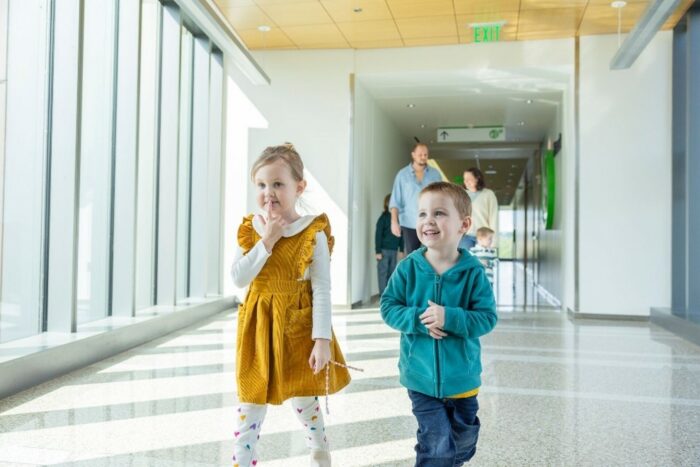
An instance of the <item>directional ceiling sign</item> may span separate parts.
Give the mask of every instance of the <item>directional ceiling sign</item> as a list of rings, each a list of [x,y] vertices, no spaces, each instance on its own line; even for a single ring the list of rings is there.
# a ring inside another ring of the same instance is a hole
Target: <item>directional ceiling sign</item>
[[[493,127],[457,127],[439,128],[437,131],[437,142],[481,142],[506,141],[505,127],[499,126]]]

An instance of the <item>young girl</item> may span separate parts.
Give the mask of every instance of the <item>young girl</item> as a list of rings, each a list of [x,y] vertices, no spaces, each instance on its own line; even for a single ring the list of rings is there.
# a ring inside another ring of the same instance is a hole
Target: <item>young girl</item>
[[[317,395],[337,392],[348,384],[351,379],[346,368],[333,364],[324,372],[329,362],[345,363],[331,328],[330,275],[330,255],[333,245],[329,222],[325,214],[317,216],[300,216],[296,210],[296,203],[306,186],[301,158],[291,144],[267,147],[252,167],[251,174],[257,190],[256,202],[264,214],[245,216],[238,232],[239,248],[234,259],[232,270],[233,282],[241,288],[251,284],[238,314],[236,375],[239,403],[234,434],[234,466],[256,466],[259,460],[255,447],[268,404],[278,405],[290,398],[295,413],[305,428],[307,444],[311,451],[311,466],[330,466],[330,453]]]

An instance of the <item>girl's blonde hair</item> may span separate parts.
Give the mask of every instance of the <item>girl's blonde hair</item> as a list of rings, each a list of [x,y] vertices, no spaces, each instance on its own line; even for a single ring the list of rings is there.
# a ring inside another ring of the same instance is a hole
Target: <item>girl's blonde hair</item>
[[[279,160],[284,161],[290,168],[293,178],[298,182],[304,180],[304,167],[300,156],[292,143],[287,142],[281,145],[267,147],[261,154],[252,166],[251,173],[251,178],[254,179],[257,171],[262,167],[273,163]]]

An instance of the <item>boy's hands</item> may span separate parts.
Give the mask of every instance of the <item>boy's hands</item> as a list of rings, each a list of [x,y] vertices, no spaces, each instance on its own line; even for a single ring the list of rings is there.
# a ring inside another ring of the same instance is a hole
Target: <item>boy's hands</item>
[[[282,236],[283,230],[287,224],[286,221],[279,216],[273,216],[270,202],[267,205],[267,220],[262,216],[258,216],[263,225],[265,230],[262,236],[262,240],[268,253],[271,253],[274,246]]]
[[[309,365],[315,374],[317,374],[324,369],[330,360],[330,341],[327,339],[316,339],[309,360]]]
[[[436,339],[441,339],[448,335],[443,330],[445,322],[445,308],[429,300],[428,303],[428,308],[419,317],[428,330],[430,336]]]

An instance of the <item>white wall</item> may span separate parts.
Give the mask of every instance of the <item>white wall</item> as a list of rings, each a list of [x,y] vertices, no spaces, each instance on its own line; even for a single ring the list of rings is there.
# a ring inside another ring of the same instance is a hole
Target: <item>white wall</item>
[[[480,44],[476,46],[461,46],[424,47],[401,49],[293,51],[257,52],[253,55],[271,79],[271,86],[252,86],[234,67],[228,66],[226,70],[269,123],[268,129],[251,130],[249,137],[248,166],[228,170],[248,170],[249,165],[266,146],[290,140],[297,146],[308,170],[309,186],[306,198],[319,211],[327,212],[332,222],[336,243],[332,263],[332,303],[348,305],[359,300],[366,300],[376,289],[375,261],[367,256],[372,253],[374,223],[381,209],[383,196],[390,188],[395,171],[410,160],[410,141],[404,143],[391,124],[371,102],[368,94],[358,102],[372,118],[364,121],[364,133],[355,134],[358,146],[373,150],[359,151],[351,161],[350,109],[351,101],[349,76],[380,73],[421,73],[425,71],[467,72],[496,78],[541,78],[543,68],[548,79],[566,81],[571,73],[573,41],[569,39],[558,40]],[[360,213],[353,228],[355,243],[351,254],[348,248],[350,208]],[[254,210],[252,184],[248,184],[247,211]],[[354,179],[353,174],[372,173],[371,184],[367,177]],[[349,197],[351,181],[355,194],[352,207]],[[407,144],[402,154],[395,155],[396,147]],[[360,261],[350,270],[349,256]],[[376,159],[390,153],[396,160]],[[357,165],[359,171],[352,174],[350,163]],[[354,278],[352,287],[348,288],[348,277]],[[365,134],[371,130],[375,136]]]
[[[602,314],[648,315],[650,306],[670,307],[671,179],[671,84],[672,31],[658,33],[630,70],[609,71],[609,63],[617,48],[617,38],[613,36],[582,37],[580,44],[580,249],[580,312]]]
[[[337,242],[332,261],[333,303],[346,305],[367,298],[377,287],[371,251],[374,223],[381,207],[381,194],[389,190],[392,176],[404,161],[377,164],[378,158],[401,144],[367,93],[359,86],[354,137],[350,133],[350,73],[360,78],[372,74],[436,71],[473,73],[485,77],[513,76],[542,78],[543,74],[562,85],[564,106],[561,121],[564,148],[557,158],[560,190],[556,226],[561,229],[561,299],[564,306],[575,310],[574,283],[575,154],[576,142],[574,115],[574,43],[573,39],[397,49],[255,52],[256,57],[272,80],[271,86],[252,86],[234,70],[228,71],[269,123],[269,129],[250,131],[249,164],[265,146],[292,140],[303,156],[310,178],[309,197],[318,210],[330,214]],[[650,305],[665,306],[670,302],[670,228],[670,80],[671,32],[660,33],[631,70],[612,72],[607,67],[618,43],[615,36],[596,36],[580,38],[580,208],[580,312],[647,315]],[[348,261],[349,216],[355,217],[351,272]],[[640,187],[654,183],[647,196],[640,196]],[[351,143],[354,147],[354,157],[350,159]],[[247,211],[255,209],[247,200]],[[248,199],[253,187],[248,183]],[[348,290],[348,276],[353,286]]]
[[[573,41],[569,39],[557,40],[482,44],[475,46],[418,47],[402,49],[291,51],[254,52],[254,56],[271,78],[271,86],[250,86],[240,75],[235,77],[237,83],[269,122],[269,129],[250,131],[249,162],[253,160],[265,146],[286,141],[293,141],[299,150],[310,173],[309,195],[318,210],[327,212],[333,223],[336,245],[332,262],[333,304],[348,304],[368,298],[375,288],[374,263],[366,258],[372,251],[374,224],[381,208],[381,193],[387,192],[396,169],[409,161],[410,140],[406,144],[405,161],[388,162],[372,173],[377,184],[354,179],[365,191],[354,190],[353,207],[349,198],[351,136],[350,131],[350,73],[360,77],[365,74],[384,73],[397,74],[431,72],[443,70],[448,73],[475,72],[497,78],[505,73],[515,73],[526,81],[532,75],[540,76],[543,68],[547,68],[548,78],[565,82],[571,72]],[[376,142],[375,153],[394,153],[402,143],[379,114],[373,109],[370,114],[379,119],[370,126],[375,134],[384,133]],[[352,208],[361,213],[356,219],[356,243],[351,250],[348,244],[350,237],[347,220]],[[360,134],[358,144],[369,144],[369,136]],[[353,175],[375,170],[371,164]],[[375,199],[374,211],[362,209]],[[252,185],[248,185],[248,198],[252,199]],[[350,265],[358,260],[359,264],[350,271]],[[352,279],[352,287],[348,289],[348,276]],[[248,202],[248,210],[254,209],[252,202]],[[238,73],[230,70],[231,76]]]
[[[571,75],[569,85],[564,92],[563,99],[562,132],[562,149],[560,154],[556,156],[557,161],[556,168],[558,172],[557,182],[561,185],[556,194],[562,196],[557,204],[556,214],[562,222],[562,231],[563,235],[562,242],[563,251],[561,259],[562,281],[562,295],[560,300],[564,309],[576,310],[575,295],[575,268],[576,256],[575,233],[576,226],[575,222],[576,206],[575,188],[576,180],[576,151],[577,139],[574,110],[575,106],[575,91],[574,76]]]
[[[516,76],[527,77],[528,75],[541,77],[545,75],[553,81],[565,81],[573,69],[573,39],[558,39],[554,40],[510,42],[499,42],[448,46],[358,50],[356,61],[357,74],[371,73],[444,72],[448,73],[460,72],[477,73],[477,76],[496,80]],[[502,81],[504,86],[508,86],[507,81]]]
[[[248,175],[251,164],[267,146],[280,144],[286,141],[293,142],[305,164],[308,187],[303,200],[317,213],[326,212],[330,218],[336,242],[331,264],[332,300],[334,304],[347,304],[349,299],[347,286],[348,268],[347,252],[348,232],[348,218],[350,118],[351,101],[349,76],[352,70],[352,50],[342,51],[280,51],[255,54],[256,58],[271,79],[270,86],[252,86],[229,64],[227,72],[268,122],[268,129],[250,129],[247,161],[227,169],[245,173],[246,199],[246,212],[256,211],[253,186]]]
[[[383,209],[383,199],[391,190],[394,178],[399,169],[410,162],[411,141],[401,134],[396,126],[379,107],[374,98],[358,79],[355,84],[353,153],[351,234],[352,242],[351,268],[352,274],[352,290],[351,303],[370,300],[371,296],[378,293],[374,238],[376,222]]]

